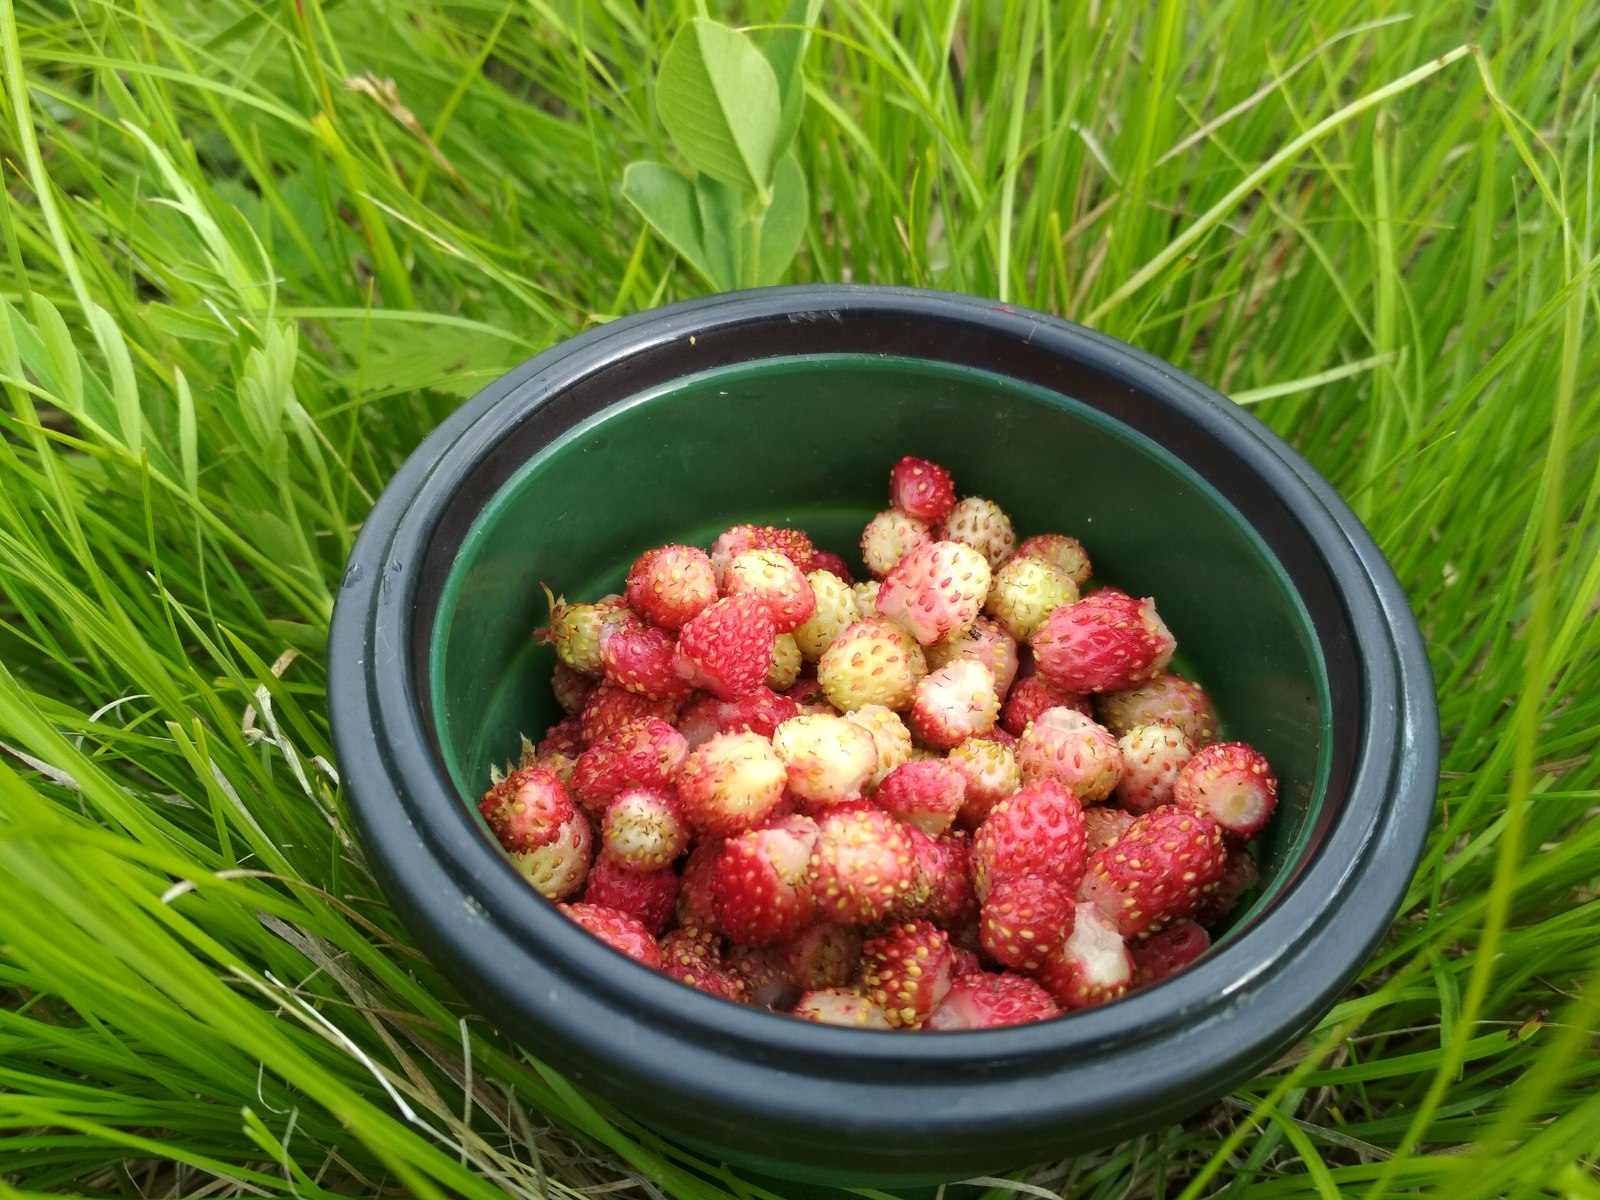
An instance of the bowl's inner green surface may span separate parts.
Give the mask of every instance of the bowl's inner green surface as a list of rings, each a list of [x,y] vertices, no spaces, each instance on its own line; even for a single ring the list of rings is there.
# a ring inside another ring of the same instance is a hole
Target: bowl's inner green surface
[[[547,446],[495,494],[464,540],[444,589],[433,634],[431,688],[440,747],[465,804],[486,788],[490,766],[516,758],[521,732],[535,739],[561,715],[547,683],[555,656],[529,638],[549,618],[540,583],[573,601],[619,591],[635,556],[666,541],[705,545],[733,523],[799,525],[865,579],[857,547],[862,526],[887,503],[888,468],[905,453],[933,459],[952,470],[959,495],[988,496],[1010,513],[1020,538],[1047,531],[1071,534],[1088,547],[1098,580],[1155,599],[1179,646],[1173,669],[1200,681],[1215,699],[1226,737],[1249,741],[1267,755],[1280,779],[1280,812],[1258,846],[1265,900],[1306,837],[1328,773],[1329,689],[1308,616],[1274,557],[1235,509],[1169,452],[1066,396],[981,371],[921,360],[834,355],[769,360],[695,375],[621,402]]]

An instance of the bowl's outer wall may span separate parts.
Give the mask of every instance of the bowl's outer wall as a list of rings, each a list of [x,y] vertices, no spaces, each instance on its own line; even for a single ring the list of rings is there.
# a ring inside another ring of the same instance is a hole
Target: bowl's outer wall
[[[1119,342],[1038,314],[947,294],[867,287],[776,288],[691,302],[602,327],[532,360],[455,413],[405,465],[370,516],[348,568],[330,639],[330,710],[353,813],[374,871],[409,927],[485,1015],[570,1076],[663,1127],[735,1153],[757,1147],[771,1170],[802,1170],[822,1154],[836,1180],[955,1177],[1095,1146],[1187,1114],[1259,1070],[1328,1011],[1391,921],[1419,855],[1437,779],[1437,725],[1426,655],[1403,594],[1370,538],[1328,485],[1271,433],[1204,386]],[[1328,666],[1334,724],[1328,781],[1343,802],[1317,811],[1292,887],[1242,934],[1171,983],[1071,1019],[1003,1031],[919,1037],[819,1028],[726,1004],[681,987],[615,954],[535,899],[486,843],[443,762],[429,708],[430,635],[453,555],[486,502],[534,451],[611,404],[681,376],[760,358],[822,352],[916,355],[988,370],[1070,394],[1171,449],[1246,516],[1300,591]]]

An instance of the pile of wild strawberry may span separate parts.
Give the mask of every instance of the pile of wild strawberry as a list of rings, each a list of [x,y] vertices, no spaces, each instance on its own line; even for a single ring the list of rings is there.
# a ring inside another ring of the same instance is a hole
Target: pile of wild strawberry
[[[1106,587],[1080,594],[1092,571],[1085,549],[1071,537],[1050,533],[1016,544],[1011,522],[992,501],[957,497],[944,468],[908,456],[890,472],[891,507],[867,523],[860,548],[874,582],[851,585],[848,566],[797,529],[743,525],[725,531],[709,550],[668,544],[634,563],[623,595],[575,605],[552,598],[547,638],[559,657],[552,688],[566,714],[480,802],[481,815],[528,881],[571,918],[634,959],[711,993],[817,1021],[883,1028],[969,1029],[1020,1023],[1102,1003],[1176,972],[1210,947],[1206,927],[1225,915],[1257,876],[1246,847],[1275,807],[1276,782],[1263,756],[1241,743],[1215,743],[1214,709],[1202,688],[1165,670],[1176,644],[1152,602]]]

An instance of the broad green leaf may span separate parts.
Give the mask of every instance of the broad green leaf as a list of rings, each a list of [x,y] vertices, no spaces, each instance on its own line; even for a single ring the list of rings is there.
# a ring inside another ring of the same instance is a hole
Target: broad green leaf
[[[787,271],[804,236],[808,220],[808,191],[804,172],[792,155],[786,155],[778,164],[771,191],[772,199],[761,228],[755,283],[765,285],[778,282]]]
[[[738,190],[703,173],[695,179],[695,195],[709,260],[719,276],[727,280],[723,290],[749,285],[750,281],[745,266],[751,256],[746,251],[745,241],[752,233],[748,217],[742,211],[742,195]]]
[[[120,330],[111,314],[91,301],[86,308],[86,315],[95,338],[105,358],[110,377],[112,399],[122,440],[130,452],[137,457],[143,449],[143,419],[132,361]]]
[[[662,61],[656,89],[657,106],[664,125],[679,150],[697,170],[735,186],[765,193],[770,180],[779,130],[781,110],[779,84],[768,61],[745,36],[712,21],[697,17],[677,35]]]
[[[624,174],[622,194],[668,244],[717,290],[730,290],[735,284],[733,276],[718,271],[706,246],[695,185],[677,169],[669,165],[651,162],[637,162],[629,165]]]
[[[801,67],[810,41],[810,29],[817,24],[823,0],[791,0],[779,23],[790,28],[780,28],[770,35],[762,49],[778,83],[780,98],[780,116],[774,151],[776,167],[781,167],[782,157],[794,138],[803,111],[804,91]]]
[[[41,294],[32,293],[30,303],[48,370],[40,370],[40,364],[30,364],[54,394],[61,407],[80,420],[85,416],[83,380],[81,362],[66,324],[55,306]]]

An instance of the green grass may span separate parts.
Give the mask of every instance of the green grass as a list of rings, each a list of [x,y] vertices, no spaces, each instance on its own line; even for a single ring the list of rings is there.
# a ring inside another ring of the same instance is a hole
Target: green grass
[[[407,453],[454,404],[513,363],[587,325],[700,290],[619,198],[626,163],[670,154],[651,108],[651,64],[698,4],[581,0],[0,0],[0,950],[0,1186],[9,1194],[534,1196],[610,1186],[679,1198],[753,1194],[736,1175],[693,1160],[571,1088],[472,1014],[408,943],[351,841],[327,734],[322,647],[341,565],[371,501]],[[829,3],[806,64],[808,106],[797,144],[815,207],[793,278],[911,283],[992,295],[1085,321],[1167,358],[1233,395],[1289,438],[1350,499],[1388,553],[1425,627],[1438,684],[1446,752],[1434,836],[1392,934],[1338,1009],[1286,1060],[1185,1124],[1018,1177],[1049,1193],[1077,1196],[1600,1196],[1600,819],[1600,424],[1595,169],[1600,9],[1565,3],[1087,2]],[[719,16],[774,21],[775,1]]]

